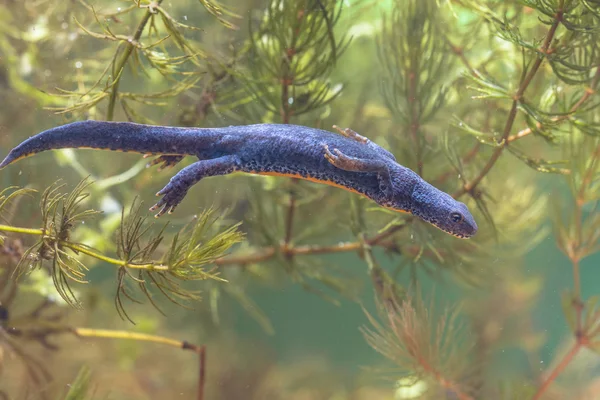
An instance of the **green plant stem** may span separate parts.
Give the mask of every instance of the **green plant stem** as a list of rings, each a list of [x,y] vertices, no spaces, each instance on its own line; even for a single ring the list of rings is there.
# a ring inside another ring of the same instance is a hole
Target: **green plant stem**
[[[132,269],[143,269],[153,271],[168,271],[170,267],[163,265],[158,265],[150,263],[142,264],[132,264],[125,261],[109,257],[95,252],[83,246],[73,243],[63,241],[59,241],[60,244],[73,250],[112,264]]]
[[[204,398],[206,352],[206,345],[199,346],[185,341],[177,340],[161,336],[141,333],[117,330],[94,329],[86,328],[79,328],[76,327],[69,330],[78,337],[93,338],[124,339],[149,342],[161,344],[195,352],[199,358],[199,371],[197,400],[203,400]]]
[[[65,247],[67,247],[76,252],[80,252],[97,259],[111,264],[133,269],[143,269],[151,271],[169,271],[169,266],[149,263],[143,264],[133,264],[125,261],[110,257],[97,253],[86,247],[78,244],[62,240],[59,240],[59,244]],[[42,229],[34,229],[10,226],[8,225],[0,225],[0,231],[42,236],[51,241],[55,241],[58,239],[50,235],[46,235]]]
[[[462,186],[459,190],[454,193],[453,197],[458,198],[467,193],[472,193],[476,187],[491,170],[500,157],[509,142],[508,141],[517,113],[519,103],[536,74],[545,58],[542,56],[538,56],[523,80],[513,98],[512,104],[503,132],[501,139],[498,143],[498,147],[495,150],[485,166],[483,167],[478,176],[471,181]],[[565,0],[561,0],[553,23],[550,28],[541,47],[540,52],[548,55],[550,46],[555,35],[556,31],[562,20],[564,11],[563,8]]]
[[[82,337],[108,338],[115,339],[126,339],[150,342],[166,345],[183,349],[187,349],[198,352],[200,351],[200,347],[183,341],[168,338],[160,336],[128,331],[99,329],[81,328],[74,327],[70,330],[77,336]]]
[[[113,76],[114,82],[112,83],[106,119],[111,122],[114,117],[114,112],[119,86],[123,71],[128,60],[135,47],[134,42],[138,42],[150,18],[154,13],[150,6],[146,12],[146,13],[140,22],[130,43],[128,43],[120,58],[113,69]],[[158,7],[163,1],[163,0],[159,0],[155,2]]]
[[[0,225],[0,231],[17,233],[33,235],[42,235],[44,234],[43,230],[39,229],[35,229],[16,227],[5,225]]]

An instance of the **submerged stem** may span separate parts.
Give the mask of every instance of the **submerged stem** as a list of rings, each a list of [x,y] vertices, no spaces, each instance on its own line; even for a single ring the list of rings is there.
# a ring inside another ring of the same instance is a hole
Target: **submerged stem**
[[[86,247],[78,244],[62,241],[60,241],[60,244],[73,250],[77,252],[83,253],[87,255],[106,262],[112,264],[124,267],[131,269],[143,269],[153,271],[168,271],[169,267],[165,265],[155,264],[151,263],[139,264],[134,264],[126,262],[126,261],[110,257],[97,253]]]
[[[0,231],[18,233],[34,235],[43,235],[44,231],[41,229],[32,229],[28,228],[16,227],[8,225],[0,225]]]
[[[200,347],[186,342],[161,336],[135,332],[116,330],[95,329],[85,328],[72,328],[72,332],[77,336],[82,337],[111,338],[112,339],[125,339],[150,342],[186,349],[197,351],[199,351]]]
[[[51,235],[45,235],[43,229],[34,229],[10,226],[8,225],[0,225],[0,231],[34,235],[43,235],[45,240],[54,241],[58,241],[61,246],[69,248],[75,252],[82,253],[102,261],[131,269],[143,269],[151,271],[169,271],[169,266],[165,265],[149,263],[141,264],[137,264],[126,262],[126,261],[110,257],[97,253],[83,245],[62,240],[59,239]]]
[[[525,76],[513,98],[512,105],[500,140],[497,147],[490,158],[477,177],[464,185],[452,195],[457,198],[462,196],[467,193],[471,193],[491,170],[500,157],[504,150],[508,145],[508,141],[517,113],[519,104],[523,96],[539,69],[545,58],[546,57],[538,56],[531,68]],[[549,49],[557,29],[562,20],[564,11],[563,8],[565,0],[561,0],[554,21],[547,34],[540,50],[541,54],[548,54]]]
[[[310,245],[292,246],[284,244],[278,247],[265,247],[254,253],[248,255],[232,256],[228,256],[216,259],[215,264],[219,266],[234,265],[245,265],[267,261],[275,256],[279,251],[287,257],[291,257],[301,255],[314,255],[355,251],[361,250],[363,243],[360,241],[346,242],[335,245]],[[381,233],[364,240],[364,243],[370,246],[392,247],[385,241],[391,236],[407,225],[395,225]]]
[[[107,112],[106,120],[112,121],[114,117],[114,110],[120,82],[124,68],[135,46],[134,42],[138,42],[150,18],[154,13],[150,6],[146,12],[146,13],[140,22],[131,41],[127,44],[125,49],[113,70],[113,77],[114,81],[112,85]],[[164,0],[156,0],[156,6],[159,6]]]
[[[71,329],[71,332],[78,337],[87,338],[123,339],[150,342],[169,346],[179,348],[183,350],[190,350],[198,354],[199,360],[198,385],[197,400],[204,400],[204,392],[206,372],[206,346],[203,345],[199,346],[189,342],[178,340],[156,335],[118,330],[93,329],[87,328],[78,328],[76,327]]]
[[[531,399],[532,400],[538,400],[543,395],[550,385],[563,371],[570,363],[582,347],[582,343],[578,340],[572,347],[569,351],[550,373],[549,376],[545,379]]]

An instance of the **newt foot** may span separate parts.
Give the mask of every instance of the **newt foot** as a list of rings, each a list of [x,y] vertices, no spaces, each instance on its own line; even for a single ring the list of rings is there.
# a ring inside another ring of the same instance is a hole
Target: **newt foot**
[[[157,171],[161,171],[166,168],[175,166],[178,163],[184,158],[184,156],[174,155],[164,155],[159,157],[158,157],[147,164],[147,167],[149,167],[160,164]]]
[[[324,145],[325,157],[331,164],[339,168],[347,170],[355,171],[359,171],[361,168],[357,168],[358,164],[358,160],[352,157],[347,156],[338,149],[334,148],[332,153],[327,145]]]
[[[369,142],[369,139],[359,134],[353,130],[349,128],[342,129],[336,125],[333,125],[333,128],[339,132],[342,135],[357,141],[365,144]]]
[[[161,208],[159,212],[155,216],[157,219],[163,215],[167,212],[171,214],[181,202],[187,193],[188,188],[176,183],[170,182],[155,195],[159,196],[163,196],[156,204],[149,209],[150,211],[154,211]]]

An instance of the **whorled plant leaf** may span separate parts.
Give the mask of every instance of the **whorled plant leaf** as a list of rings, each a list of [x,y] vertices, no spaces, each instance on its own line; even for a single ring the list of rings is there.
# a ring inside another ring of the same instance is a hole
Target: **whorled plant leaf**
[[[122,317],[129,318],[125,312],[124,299],[139,302],[134,296],[131,285],[138,286],[142,293],[158,308],[157,304],[153,299],[153,292],[157,291],[173,302],[177,303],[198,298],[197,294],[181,287],[182,281],[211,279],[225,281],[214,272],[204,268],[224,255],[230,247],[242,240],[243,235],[238,229],[239,223],[222,229],[221,218],[211,209],[204,212],[173,237],[170,244],[163,250],[161,246],[167,224],[156,230],[147,221],[140,211],[141,203],[134,200],[127,215],[123,209],[120,227],[117,233],[117,259],[106,256],[87,245],[73,240],[73,229],[100,212],[83,207],[89,194],[84,191],[92,184],[87,178],[78,183],[72,191],[64,192],[65,185],[56,183],[47,188],[41,196],[40,204],[42,225],[41,229],[19,230],[39,236],[38,240],[25,250],[15,270],[18,276],[37,268],[47,268],[58,293],[70,306],[81,307],[71,285],[75,283],[87,283],[86,276],[89,268],[81,259],[82,254],[118,266],[115,304]],[[28,192],[18,190],[8,194],[0,195],[0,209],[17,194]],[[158,251],[164,251],[161,257]]]
[[[24,188],[20,188],[15,186],[11,186],[0,191],[0,216],[2,219],[6,219],[3,214],[8,206],[15,201],[18,197],[26,195],[29,196],[36,192],[34,189]]]
[[[415,294],[407,294],[402,300],[391,296],[377,302],[381,322],[365,310],[371,326],[360,329],[369,345],[397,366],[399,374],[394,377],[403,376],[417,377],[431,381],[434,385],[457,398],[470,398],[465,396],[472,391],[473,378],[477,376],[477,363],[473,358],[474,341],[468,337],[468,330],[462,321],[460,321],[458,308],[447,308],[440,315],[436,313],[433,300],[426,304],[418,290]]]
[[[120,27],[104,22],[116,14],[99,14],[92,6],[87,5],[101,31],[97,32],[76,20],[76,24],[87,36],[97,40],[117,44],[113,49],[106,47],[98,51],[92,59],[82,61],[79,74],[73,74],[73,83],[79,90],[58,90],[57,98],[67,97],[67,101],[61,101],[59,106],[47,108],[62,114],[80,114],[95,109],[108,100],[108,118],[112,119],[115,104],[120,102],[126,115],[136,119],[141,113],[136,111],[125,99],[132,99],[140,103],[155,106],[166,105],[147,99],[173,97],[191,88],[198,78],[190,86],[189,75],[199,75],[203,65],[202,60],[207,58],[208,54],[197,48],[193,41],[185,36],[183,30],[202,30],[195,27],[184,24],[174,19],[162,5],[162,0],[145,5],[139,2],[135,5],[124,9],[117,14],[137,14],[142,9],[145,14],[141,17],[139,25],[133,33],[117,33],[112,30]],[[142,73],[151,78],[150,71],[158,72],[162,77],[172,81],[174,85],[169,89],[159,93],[136,94],[132,93],[122,93],[119,89],[119,84],[126,66],[130,67],[135,76]],[[173,51],[181,51],[184,55],[172,55]],[[109,62],[97,63],[96,59],[105,60]],[[95,77],[94,82],[88,82],[90,77]],[[113,54],[108,57],[103,53],[108,52]],[[102,73],[97,69],[101,63]],[[217,5],[213,10],[221,9]]]
[[[252,62],[251,68],[234,72],[244,86],[246,90],[263,109],[278,114],[283,106],[287,114],[297,116],[316,110],[334,100],[342,92],[327,79],[340,55],[345,51],[348,41],[343,37],[338,39],[334,34],[334,28],[341,14],[342,2],[325,2],[314,0],[306,2],[285,2],[281,0],[273,0],[268,4],[263,18],[257,28],[254,23],[249,24],[251,38],[248,44],[249,48],[247,55]],[[282,94],[281,87],[286,87],[286,94]],[[273,87],[274,79],[278,84]]]
[[[66,302],[78,308],[80,304],[70,286],[73,282],[86,283],[85,276],[88,268],[78,259],[78,251],[71,247],[71,232],[77,225],[98,214],[99,211],[82,208],[82,204],[89,195],[83,191],[92,183],[86,178],[79,182],[71,192],[63,193],[64,184],[55,183],[47,188],[43,193],[40,201],[42,228],[43,233],[37,241],[25,251],[16,269],[18,276],[28,272],[35,268],[41,268],[47,265],[57,291]],[[85,248],[84,244],[78,247]]]
[[[379,59],[383,68],[386,79],[381,81],[380,88],[387,107],[405,127],[414,127],[426,124],[439,112],[446,102],[447,88],[443,85],[445,72],[450,70],[453,61],[449,56],[444,39],[445,33],[439,28],[442,23],[436,2],[415,0],[395,2],[389,16],[383,20],[382,33],[377,47]]]
[[[226,16],[238,19],[242,17],[235,13],[226,7],[222,5],[218,2],[213,0],[198,0],[205,8],[210,14],[217,18],[219,22],[228,28],[233,29],[238,29],[238,26],[229,21],[228,21],[223,17]]]
[[[132,287],[137,285],[144,296],[160,311],[158,304],[153,300],[153,292],[158,292],[170,301],[180,305],[187,301],[199,299],[197,292],[182,288],[183,281],[211,279],[225,281],[212,271],[206,271],[205,267],[224,255],[232,246],[242,240],[243,234],[238,229],[239,223],[220,230],[220,217],[216,216],[213,209],[206,210],[174,235],[161,257],[157,255],[160,245],[164,240],[166,225],[154,233],[152,223],[146,223],[147,217],[141,215],[141,203],[133,203],[127,216],[123,213],[121,226],[117,234],[118,256],[123,263],[118,272],[118,290],[115,299],[115,304],[121,316],[132,321],[125,309],[124,299],[139,303],[132,291]]]

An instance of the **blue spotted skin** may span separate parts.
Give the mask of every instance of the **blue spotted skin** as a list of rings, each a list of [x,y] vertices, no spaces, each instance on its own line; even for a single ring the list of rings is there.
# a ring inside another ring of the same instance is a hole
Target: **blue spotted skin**
[[[238,171],[256,174],[296,177],[343,188],[360,194],[389,209],[411,213],[444,231],[460,238],[469,238],[477,232],[477,225],[467,207],[423,180],[411,170],[398,164],[392,154],[369,140],[349,130],[341,134],[295,125],[263,124],[214,128],[191,128],[156,126],[121,122],[107,122],[90,120],[55,127],[27,139],[12,150],[0,165],[0,169],[22,158],[47,150],[63,148],[88,148],[132,152],[161,156],[151,164],[174,165],[187,155],[195,156],[200,160],[179,171],[158,194],[163,197],[150,210],[161,208],[157,217],[167,211],[172,212],[183,199],[191,186],[206,177],[229,174]]]

